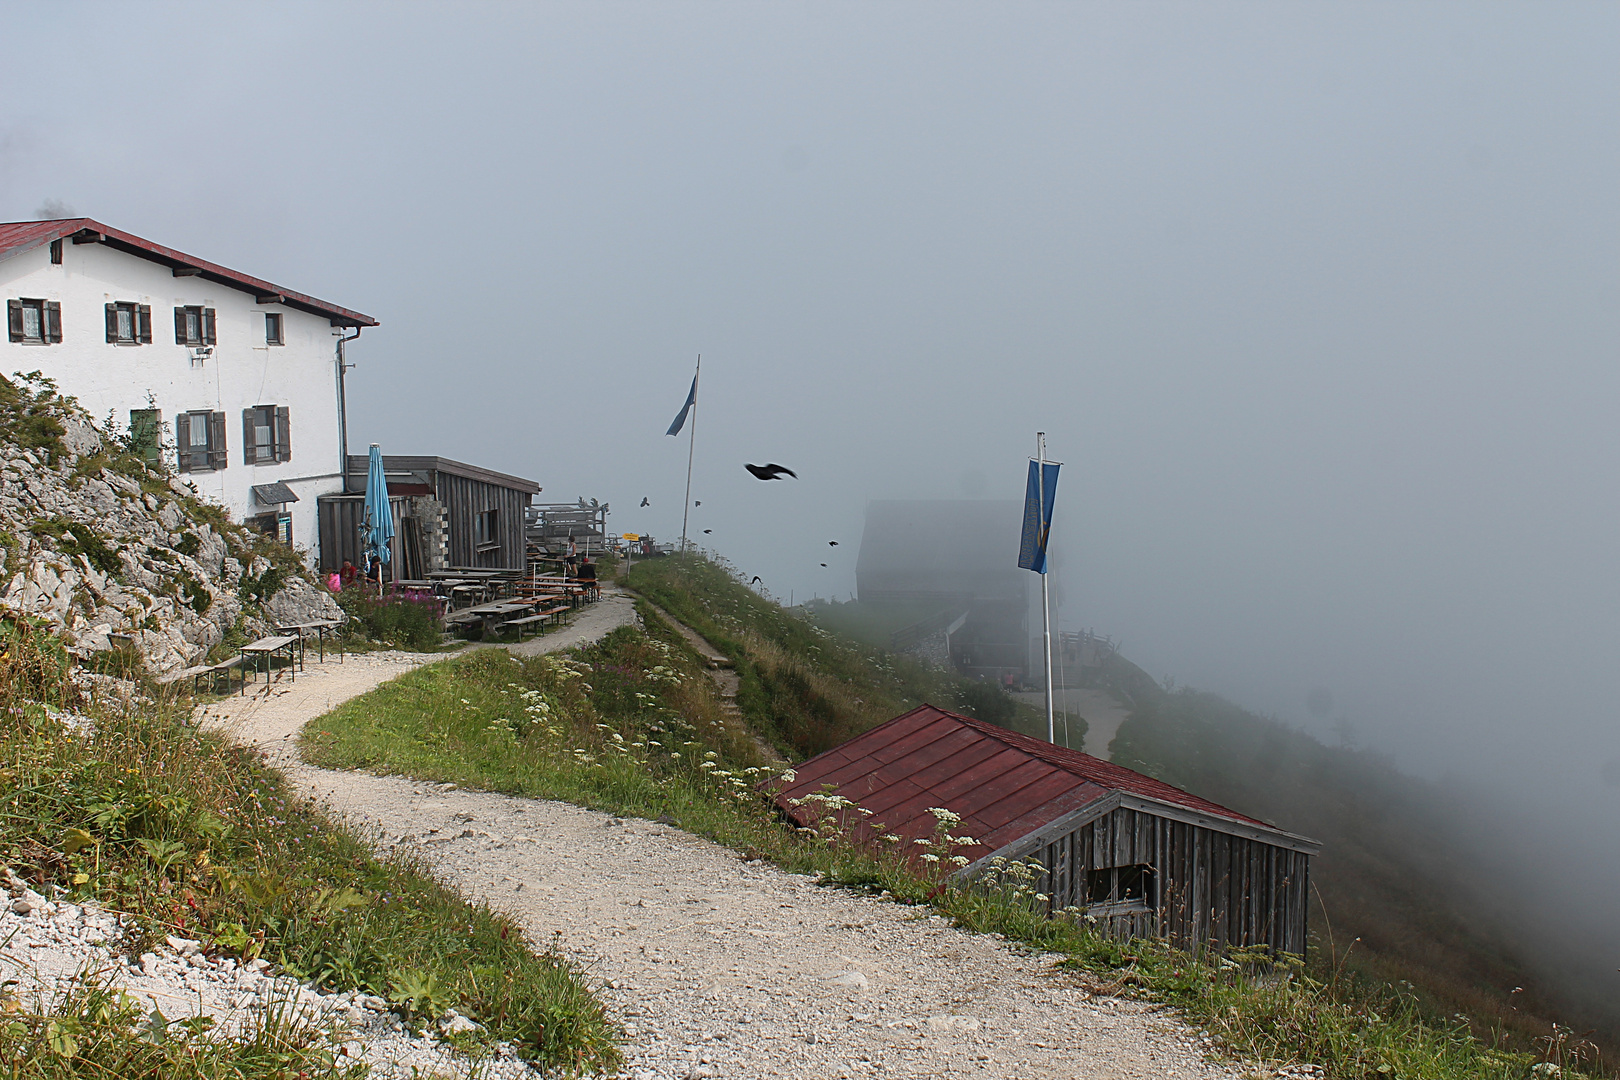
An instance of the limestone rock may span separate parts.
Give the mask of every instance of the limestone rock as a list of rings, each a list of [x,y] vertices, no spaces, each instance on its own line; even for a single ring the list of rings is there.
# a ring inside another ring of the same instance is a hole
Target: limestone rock
[[[323,620],[342,620],[343,613],[330,592],[303,579],[296,578],[289,581],[264,605],[267,621],[274,625],[291,625]]]

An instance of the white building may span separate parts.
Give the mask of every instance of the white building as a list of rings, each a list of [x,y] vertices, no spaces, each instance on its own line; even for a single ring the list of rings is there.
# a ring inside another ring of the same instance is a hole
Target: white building
[[[161,454],[206,496],[225,506],[234,518],[314,553],[318,544],[317,496],[342,490],[346,451],[343,418],[342,345],[377,320],[85,219],[0,223],[0,289],[7,301],[8,333],[0,348],[0,373],[44,373],[100,421],[110,415],[154,455]]]

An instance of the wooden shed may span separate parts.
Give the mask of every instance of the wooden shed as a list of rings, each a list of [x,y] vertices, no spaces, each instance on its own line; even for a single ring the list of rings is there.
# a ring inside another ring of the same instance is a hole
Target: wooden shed
[[[1080,908],[1115,936],[1165,937],[1180,948],[1258,946],[1303,956],[1305,950],[1309,859],[1320,845],[1118,765],[924,704],[796,767],[794,782],[777,796],[780,808],[801,824],[809,824],[817,804],[792,802],[829,787],[872,813],[856,831],[873,842],[871,822],[909,841],[933,836],[937,822],[930,808],[943,808],[961,816],[954,833],[976,842],[957,851],[971,861],[952,876],[962,882],[982,875],[996,858],[1039,863],[1034,888],[1049,897],[1049,909]]]
[[[390,501],[395,513],[395,559],[390,562],[389,577],[415,579],[433,571],[459,567],[523,571],[526,567],[525,515],[531,499],[541,489],[535,482],[439,456],[382,456]],[[362,500],[368,466],[366,456],[350,456],[345,494],[320,498],[320,565],[323,570],[337,569],[345,559],[361,564],[358,526],[363,514]]]

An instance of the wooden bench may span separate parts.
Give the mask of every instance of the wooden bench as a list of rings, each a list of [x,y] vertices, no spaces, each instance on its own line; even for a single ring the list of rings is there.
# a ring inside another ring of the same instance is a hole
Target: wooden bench
[[[239,655],[216,664],[196,665],[166,676],[159,681],[165,684],[177,682],[190,677],[194,682],[194,693],[200,693],[203,679],[209,679],[211,688],[221,673],[227,675],[227,686],[229,673],[240,668],[244,660],[243,656]],[[245,674],[243,678],[245,684]]]
[[[562,616],[570,610],[566,605],[560,605],[541,609],[530,615],[519,618],[506,620],[502,625],[502,629],[509,627],[517,627],[520,642],[524,627],[538,625],[547,621],[560,621]]]

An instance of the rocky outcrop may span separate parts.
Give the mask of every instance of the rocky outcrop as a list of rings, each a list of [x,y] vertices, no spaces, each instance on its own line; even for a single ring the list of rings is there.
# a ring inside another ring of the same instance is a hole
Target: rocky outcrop
[[[198,661],[234,628],[257,637],[270,625],[342,616],[332,599],[287,558],[277,566],[254,552],[252,535],[206,504],[182,481],[147,471],[128,455],[102,453],[105,440],[88,419],[63,406],[61,450],[54,458],[12,444],[0,445],[0,609],[44,620],[81,655],[126,644],[140,651],[154,675],[175,671]],[[266,599],[267,584],[277,589]]]

